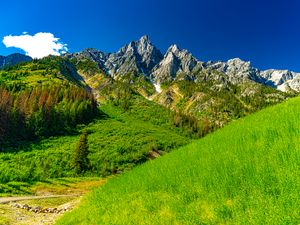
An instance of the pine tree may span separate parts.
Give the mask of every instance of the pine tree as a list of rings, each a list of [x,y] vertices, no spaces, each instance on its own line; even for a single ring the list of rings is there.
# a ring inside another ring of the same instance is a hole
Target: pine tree
[[[88,157],[89,152],[88,147],[89,149],[88,142],[88,138],[87,140],[88,134],[87,130],[84,130],[81,135],[80,138],[80,139],[73,153],[72,160],[72,165],[77,175],[80,175],[87,171],[90,165]]]

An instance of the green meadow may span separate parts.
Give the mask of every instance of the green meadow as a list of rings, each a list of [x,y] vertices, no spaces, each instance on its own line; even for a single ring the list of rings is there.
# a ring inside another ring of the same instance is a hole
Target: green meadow
[[[193,225],[198,224],[300,224],[300,98],[298,97],[278,105],[267,108],[259,112],[234,122],[227,126],[171,153],[137,167],[131,171],[110,180],[104,185],[94,191],[84,198],[80,207],[67,214],[56,223],[60,225],[75,224],[84,224],[88,225],[99,224],[189,224]]]

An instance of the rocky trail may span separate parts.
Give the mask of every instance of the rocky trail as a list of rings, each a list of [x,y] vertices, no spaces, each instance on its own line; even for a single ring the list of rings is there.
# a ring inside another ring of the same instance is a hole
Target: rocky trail
[[[61,185],[55,184],[49,187],[39,186],[36,190],[35,195],[7,197],[0,197],[0,225],[51,225],[65,213],[71,210],[79,204],[83,195],[84,195],[96,187],[102,185],[106,181],[97,179],[99,180],[84,181]]]
[[[47,225],[54,224],[56,220],[66,212],[72,210],[80,201],[81,197],[76,196],[72,195],[73,196],[32,196],[20,197],[0,198],[1,203],[0,206],[0,224],[3,225],[22,225]],[[50,204],[46,206],[45,201],[50,199],[54,199],[59,200],[58,205]],[[15,203],[19,201],[21,203]]]

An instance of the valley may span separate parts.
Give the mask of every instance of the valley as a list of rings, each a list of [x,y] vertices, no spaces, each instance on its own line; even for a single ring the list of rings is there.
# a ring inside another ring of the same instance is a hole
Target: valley
[[[223,62],[201,62],[188,51],[172,44],[164,55],[151,42],[149,36],[143,36],[139,40],[130,42],[115,53],[107,53],[91,48],[75,53],[66,53],[60,56],[50,56],[40,59],[33,59],[18,54],[0,58],[0,199],[15,197],[24,206],[56,208],[68,206],[72,210],[59,220],[58,224],[247,224],[249,217],[252,224],[271,224],[271,220],[277,223],[295,223],[299,220],[297,208],[299,200],[296,193],[299,182],[298,178],[293,176],[299,169],[297,162],[299,150],[299,73],[283,70],[272,70],[260,71],[249,63],[236,58]],[[53,224],[58,218],[56,214],[38,214],[18,208],[13,204],[0,205],[0,224]],[[96,187],[100,187],[82,198],[81,197]],[[257,205],[267,205],[258,210]],[[29,198],[21,201],[22,196]]]

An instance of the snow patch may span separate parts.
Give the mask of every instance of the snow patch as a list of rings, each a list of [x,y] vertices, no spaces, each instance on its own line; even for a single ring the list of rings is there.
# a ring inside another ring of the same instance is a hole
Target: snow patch
[[[161,93],[162,91],[160,83],[153,83],[154,86],[157,93]]]
[[[277,86],[277,89],[283,92],[286,92],[287,90],[287,84],[285,83],[282,84]]]

